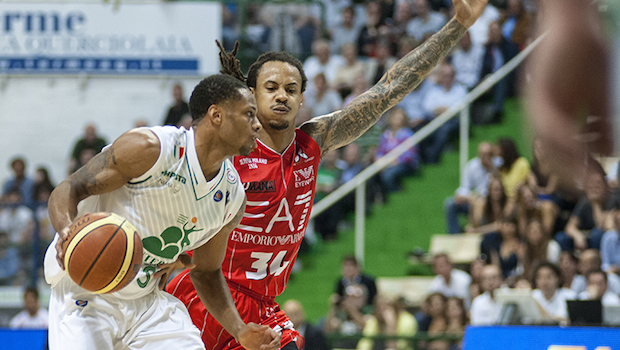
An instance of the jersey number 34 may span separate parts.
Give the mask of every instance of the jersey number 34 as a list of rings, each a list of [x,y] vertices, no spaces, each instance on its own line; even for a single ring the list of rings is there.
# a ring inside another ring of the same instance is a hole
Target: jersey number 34
[[[251,253],[251,257],[258,260],[253,262],[251,266],[255,271],[246,271],[246,278],[253,280],[260,280],[266,278],[268,274],[279,276],[286,268],[289,265],[290,261],[283,261],[286,254],[286,249],[278,253],[275,257],[273,257],[274,253],[254,252]]]

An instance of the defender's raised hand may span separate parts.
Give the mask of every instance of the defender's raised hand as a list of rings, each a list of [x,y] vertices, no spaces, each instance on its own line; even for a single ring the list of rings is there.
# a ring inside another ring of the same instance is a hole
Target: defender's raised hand
[[[467,28],[474,24],[476,20],[480,17],[484,10],[487,4],[488,0],[453,0],[453,3],[455,11],[455,19],[462,25]]]

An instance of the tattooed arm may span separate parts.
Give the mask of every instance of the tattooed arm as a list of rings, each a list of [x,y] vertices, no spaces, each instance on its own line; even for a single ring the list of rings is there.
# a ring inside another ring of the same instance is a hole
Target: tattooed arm
[[[54,228],[60,235],[56,246],[58,253],[57,257],[60,265],[64,268],[62,260],[62,242],[67,238],[69,227],[77,215],[77,206],[80,201],[90,196],[110,192],[121,187],[130,180],[140,176],[153,166],[159,157],[160,147],[159,139],[151,131],[136,129],[122,135],[108,148],[91,159],[88,163],[71,175],[55,188],[50,197],[48,204],[49,208],[50,220]]]
[[[342,110],[326,115],[315,118],[303,124],[300,128],[314,139],[319,145],[323,153],[327,151],[341,147],[355,140],[373,125],[389,109],[398,103],[408,94],[416,88],[431,71],[448,53],[466,31],[482,13],[486,4],[487,0],[453,0],[456,14],[441,30],[430,38],[421,46],[410,52],[387,71],[378,83],[356,98]]]

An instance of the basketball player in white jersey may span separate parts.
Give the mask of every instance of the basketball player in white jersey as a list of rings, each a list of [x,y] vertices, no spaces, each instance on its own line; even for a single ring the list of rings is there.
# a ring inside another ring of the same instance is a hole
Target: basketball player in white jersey
[[[168,278],[159,268],[170,266],[187,250],[196,250],[191,278],[201,280],[196,285],[200,299],[208,308],[210,313],[247,349],[265,350],[278,349],[280,336],[268,327],[243,322],[236,309],[221,271],[228,235],[241,219],[245,206],[245,194],[237,172],[227,157],[239,154],[248,154],[256,145],[260,124],[256,116],[256,101],[250,91],[242,82],[226,75],[214,75],[203,80],[195,88],[189,102],[194,125],[189,130],[166,127],[140,128],[125,133],[55,189],[49,200],[50,219],[58,234],[48,249],[45,259],[45,277],[51,285],[49,343],[51,349],[205,349],[198,332],[182,303],[159,288],[159,278]],[[102,211],[113,212],[122,216],[135,226],[142,239],[144,250],[142,267],[136,278],[122,290],[109,294],[94,294],[83,289],[73,282],[64,270],[62,244],[74,219],[86,213]]]

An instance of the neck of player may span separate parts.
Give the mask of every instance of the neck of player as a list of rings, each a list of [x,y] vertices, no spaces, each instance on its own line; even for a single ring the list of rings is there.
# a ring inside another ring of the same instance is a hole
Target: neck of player
[[[259,131],[259,137],[260,141],[270,148],[281,154],[284,152],[294,139],[295,131],[295,127],[294,123],[290,123],[292,124],[286,129],[282,130],[277,130],[272,128],[268,125],[263,124],[263,127]]]
[[[222,161],[224,161],[227,157],[231,156],[233,152],[228,151],[223,147],[221,142],[207,131],[200,128],[194,128],[194,138],[195,146],[200,166],[207,181],[212,180],[218,173],[220,169]]]

